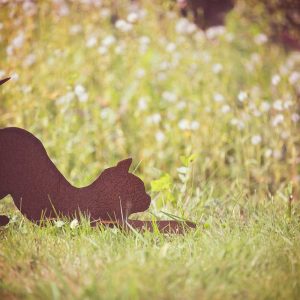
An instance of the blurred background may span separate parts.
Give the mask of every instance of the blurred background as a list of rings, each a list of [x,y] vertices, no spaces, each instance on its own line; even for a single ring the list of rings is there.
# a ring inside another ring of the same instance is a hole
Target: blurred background
[[[0,79],[10,75],[12,79],[0,88],[0,127],[17,126],[29,130],[42,140],[51,158],[66,177],[79,187],[90,183],[104,168],[115,165],[121,159],[133,157],[132,171],[143,179],[153,199],[152,212],[166,208],[187,217],[204,205],[217,205],[227,202],[283,198],[284,190],[293,185],[295,198],[300,180],[300,137],[299,133],[300,103],[300,1],[205,0],[151,1],[62,0],[28,1],[0,0]]]

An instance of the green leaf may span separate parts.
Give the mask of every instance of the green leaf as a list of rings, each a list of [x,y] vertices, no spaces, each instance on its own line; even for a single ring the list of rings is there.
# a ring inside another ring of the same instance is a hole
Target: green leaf
[[[170,189],[170,188],[172,184],[172,180],[169,174],[165,174],[160,178],[151,182],[151,191],[157,192],[166,190]]]

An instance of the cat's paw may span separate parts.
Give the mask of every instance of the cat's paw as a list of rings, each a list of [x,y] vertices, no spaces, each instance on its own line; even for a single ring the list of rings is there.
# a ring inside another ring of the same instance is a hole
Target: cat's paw
[[[0,226],[4,226],[8,224],[10,220],[7,216],[3,215],[0,215]]]

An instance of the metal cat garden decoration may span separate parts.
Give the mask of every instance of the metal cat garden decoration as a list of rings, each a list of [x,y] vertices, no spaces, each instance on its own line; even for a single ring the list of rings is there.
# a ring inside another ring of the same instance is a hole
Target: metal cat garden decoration
[[[32,134],[24,129],[13,127],[0,129],[0,200],[8,195],[12,196],[15,205],[26,218],[35,223],[39,224],[41,220],[51,220],[61,217],[79,218],[82,214],[88,216],[92,225],[101,224],[126,228],[153,230],[153,225],[157,227],[159,231],[167,233],[181,233],[187,227],[196,227],[192,222],[162,221],[153,222],[149,221],[130,220],[128,217],[133,213],[142,212],[148,209],[151,201],[150,196],[146,193],[144,184],[141,179],[129,172],[129,168],[132,162],[131,158],[120,161],[116,166],[104,170],[95,181],[86,187],[78,188],[69,183],[50,159],[41,141]],[[0,216],[0,226],[8,224],[9,218],[5,216]],[[9,80],[5,79],[0,81],[0,85]]]

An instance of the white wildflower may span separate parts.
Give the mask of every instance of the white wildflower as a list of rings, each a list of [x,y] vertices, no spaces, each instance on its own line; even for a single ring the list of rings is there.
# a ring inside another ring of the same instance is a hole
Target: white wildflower
[[[127,22],[124,20],[121,19],[119,20],[115,23],[115,27],[119,30],[123,32],[128,32],[132,30],[132,24]]]
[[[77,219],[75,219],[71,221],[70,226],[71,229],[76,229],[74,228],[78,227],[79,223]]]
[[[213,73],[218,74],[223,70],[223,66],[219,63],[215,63],[217,64],[213,64],[212,69]]]
[[[248,97],[246,92],[244,91],[240,91],[238,95],[238,99],[240,102],[244,102],[247,98]]]
[[[300,81],[300,72],[298,72],[294,71],[294,73],[293,71],[289,77],[289,83],[293,85]]]
[[[281,79],[281,77],[277,74],[271,77],[273,78],[271,79],[272,85],[276,86],[277,85],[278,85]]]
[[[224,96],[223,95],[219,93],[215,93],[213,97],[215,102],[223,102],[224,100]]]
[[[86,43],[86,47],[89,48],[91,48],[95,46],[96,46],[97,42],[97,38],[95,36],[91,36],[87,39]]]
[[[300,115],[297,113],[293,113],[291,117],[292,121],[295,123],[299,122],[300,119]]]
[[[138,101],[138,107],[140,111],[143,111],[147,109],[148,105],[147,101],[145,97],[141,97]]]
[[[59,228],[63,227],[65,224],[65,222],[61,220],[56,220],[58,221],[54,221],[55,226]]]
[[[226,31],[224,26],[215,26],[208,28],[205,33],[206,33],[207,38],[210,39],[214,39],[218,37],[219,36],[223,35]]]
[[[199,129],[200,125],[201,124],[197,121],[192,121],[190,124],[190,130],[196,131],[195,130]]]
[[[26,67],[32,66],[35,62],[36,61],[36,57],[35,54],[32,53],[25,57],[24,62],[23,60],[23,65]]]
[[[266,112],[270,110],[271,106],[269,103],[270,102],[264,101],[263,101],[260,106],[261,111]]]
[[[270,158],[271,157],[273,152],[272,149],[268,148],[268,150],[267,148],[264,154],[264,155],[266,158]]]
[[[76,84],[74,91],[80,102],[86,102],[88,99],[88,95],[84,87],[80,84],[78,84],[77,86]]]
[[[127,17],[127,21],[131,23],[133,23],[137,22],[137,21],[139,17],[137,13],[133,12],[131,12]]]
[[[177,96],[176,94],[169,91],[164,91],[162,95],[162,98],[167,101],[171,103],[176,101],[177,100]]]
[[[166,51],[169,52],[174,52],[176,49],[176,44],[174,43],[169,43],[166,48]]]
[[[151,124],[156,124],[160,123],[161,119],[161,115],[159,113],[155,113],[151,115],[147,118],[147,122]]]
[[[261,33],[257,35],[256,35],[254,39],[255,43],[259,45],[265,44],[268,40],[268,38],[265,34]]]
[[[111,35],[110,35],[106,37],[102,40],[102,45],[105,47],[109,47],[115,43],[116,41],[116,40],[115,36]]]
[[[283,104],[281,100],[276,100],[273,104],[273,108],[278,111],[282,111],[283,109]]]
[[[186,119],[181,119],[178,124],[178,127],[182,130],[188,130],[189,128],[189,121]]]
[[[261,143],[262,141],[262,137],[259,135],[254,135],[253,137],[252,135],[251,142],[253,145],[257,145]]]
[[[157,142],[161,142],[165,140],[165,135],[162,131],[158,131],[155,135],[156,140]]]
[[[75,24],[71,26],[69,30],[69,32],[71,35],[75,35],[81,32],[82,30],[82,26],[79,24]]]
[[[231,110],[230,106],[226,104],[221,107],[221,112],[224,114],[229,113]]]
[[[99,48],[98,46],[97,52],[101,55],[105,55],[108,51],[106,47],[104,46],[100,46]]]
[[[275,116],[272,120],[272,122],[271,122],[274,127],[275,127],[284,122],[284,118],[283,114],[279,114]]]

